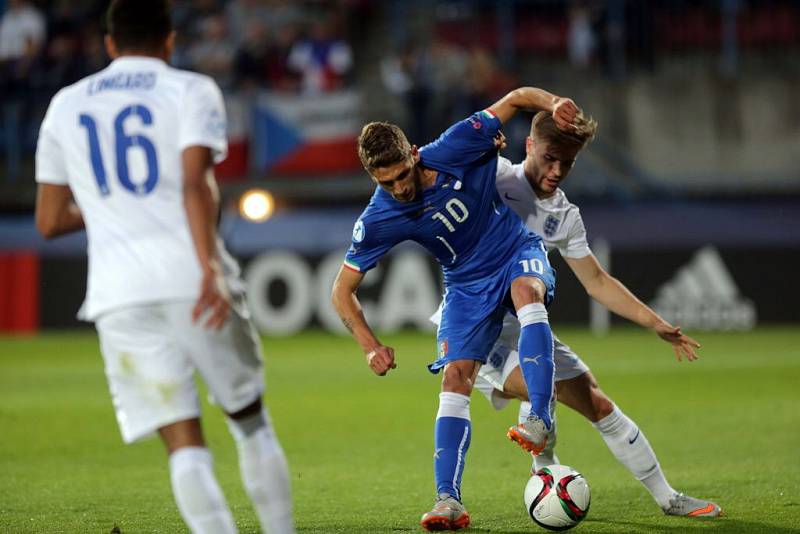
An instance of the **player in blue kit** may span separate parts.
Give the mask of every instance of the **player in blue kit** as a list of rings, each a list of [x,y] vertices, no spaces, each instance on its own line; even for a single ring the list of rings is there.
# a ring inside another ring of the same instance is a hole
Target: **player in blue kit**
[[[434,509],[422,516],[421,525],[427,530],[457,530],[466,527],[471,520],[461,501],[461,479],[471,436],[469,401],[476,373],[500,333],[504,314],[513,307],[521,325],[519,348],[521,367],[532,405],[528,419],[509,431],[509,436],[534,455],[544,448],[551,423],[550,404],[553,393],[553,340],[545,308],[553,298],[555,278],[540,237],[526,229],[519,218],[500,200],[495,185],[499,146],[503,143],[500,127],[520,109],[551,111],[559,128],[577,131],[583,117],[575,103],[537,88],[518,88],[485,110],[453,125],[434,142],[417,150],[396,125],[375,122],[365,125],[358,140],[360,161],[378,187],[366,209],[355,224],[352,243],[333,286],[333,303],[343,322],[364,351],[369,367],[380,377],[396,367],[393,348],[383,345],[368,326],[356,294],[363,277],[393,246],[410,239],[425,247],[443,267],[445,290],[442,319],[437,336],[438,357],[428,368],[435,373],[444,368],[435,432],[434,469],[438,496]]]

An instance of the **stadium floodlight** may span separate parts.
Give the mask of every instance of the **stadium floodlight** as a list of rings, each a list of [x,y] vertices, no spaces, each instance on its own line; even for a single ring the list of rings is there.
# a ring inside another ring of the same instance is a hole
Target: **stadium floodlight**
[[[239,202],[239,211],[241,216],[247,220],[253,222],[263,222],[269,219],[274,212],[275,202],[273,195],[269,191],[262,189],[250,189],[241,196]]]

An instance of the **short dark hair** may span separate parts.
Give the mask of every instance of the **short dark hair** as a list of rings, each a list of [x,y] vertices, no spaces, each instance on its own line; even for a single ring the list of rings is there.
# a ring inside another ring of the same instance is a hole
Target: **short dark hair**
[[[113,39],[118,50],[140,50],[155,51],[163,45],[172,30],[171,15],[171,8],[169,0],[113,0],[108,8],[106,20],[108,32]]]
[[[411,147],[405,135],[399,127],[393,124],[385,122],[371,122],[364,126],[358,140],[358,151],[361,162],[364,168],[369,171],[379,168],[390,166],[405,160],[411,154]]]

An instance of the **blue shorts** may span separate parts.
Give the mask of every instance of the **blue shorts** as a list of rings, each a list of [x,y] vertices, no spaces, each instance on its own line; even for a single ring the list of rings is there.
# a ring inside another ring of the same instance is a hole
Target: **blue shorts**
[[[442,309],[442,314],[437,336],[438,359],[427,367],[435,374],[450,361],[469,359],[484,363],[502,329],[504,316],[509,310],[514,311],[512,302],[507,298],[513,280],[523,276],[535,276],[543,281],[547,289],[545,305],[549,305],[554,296],[556,273],[549,263],[544,245],[540,239],[528,241],[528,246],[521,248],[513,258],[495,276],[484,278],[468,284],[457,284],[446,288]]]

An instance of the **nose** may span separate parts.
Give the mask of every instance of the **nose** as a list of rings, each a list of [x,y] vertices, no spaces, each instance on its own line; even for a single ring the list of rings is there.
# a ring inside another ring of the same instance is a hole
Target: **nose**
[[[553,163],[553,173],[555,177],[561,177],[562,173],[562,169],[561,162],[557,161]]]

